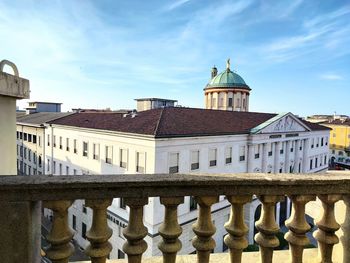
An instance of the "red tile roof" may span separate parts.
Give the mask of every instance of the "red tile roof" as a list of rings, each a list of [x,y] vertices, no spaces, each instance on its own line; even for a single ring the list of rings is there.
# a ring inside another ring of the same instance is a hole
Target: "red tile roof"
[[[253,128],[277,115],[278,114],[247,112],[237,112],[188,108],[173,108],[154,109],[146,111],[138,112],[134,118],[130,114],[126,116],[122,114],[118,113],[101,112],[95,113],[88,112],[76,113],[49,123],[53,124],[107,130],[130,133],[149,135],[159,138],[220,135],[239,134],[247,134]],[[312,124],[312,130],[329,129],[322,126]],[[309,123],[304,121],[305,124],[310,127]]]

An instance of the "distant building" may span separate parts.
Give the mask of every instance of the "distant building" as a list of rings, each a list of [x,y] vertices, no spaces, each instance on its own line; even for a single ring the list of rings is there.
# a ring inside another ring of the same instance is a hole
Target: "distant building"
[[[137,101],[137,111],[139,112],[147,110],[155,109],[160,108],[171,107],[175,107],[177,102],[177,100],[166,99],[158,98],[142,98],[138,99],[134,99]]]
[[[234,72],[230,68],[230,59],[227,62],[226,70],[217,75],[217,68],[214,66],[211,73],[211,79],[204,89],[205,101],[205,108],[208,109],[222,110],[235,111],[249,111],[249,102],[250,88],[245,82],[241,76]]]
[[[329,122],[333,120],[345,120],[349,118],[347,115],[339,115],[333,114],[335,115],[315,115],[309,116],[305,119],[310,122],[317,123]]]
[[[47,102],[30,102],[27,104],[29,104],[26,110],[28,114],[39,112],[61,112],[61,104],[63,103]]]
[[[41,112],[39,113],[35,113],[23,115],[24,114],[17,114],[17,169],[19,175],[28,175],[45,174],[45,165],[48,162],[44,162],[45,150],[45,140],[46,128],[45,123],[70,114],[72,113],[48,112]]]
[[[342,118],[340,119],[336,119],[320,123],[323,125],[332,129],[330,133],[330,159],[331,163],[337,162],[342,163],[348,164],[350,168],[350,118]]]

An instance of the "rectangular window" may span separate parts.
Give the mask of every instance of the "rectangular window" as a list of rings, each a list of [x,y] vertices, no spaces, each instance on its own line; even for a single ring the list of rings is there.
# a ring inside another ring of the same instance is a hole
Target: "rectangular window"
[[[127,168],[127,164],[128,154],[127,156],[128,151],[125,149],[120,149],[120,167],[123,168]]]
[[[28,134],[28,142],[32,142],[32,135],[30,134]]]
[[[82,236],[85,240],[86,238],[86,224],[84,223],[82,223]]]
[[[47,172],[51,171],[50,170],[50,159],[47,159]]]
[[[24,140],[27,141],[27,133],[22,134],[24,135]]]
[[[76,216],[74,215],[72,215],[72,227],[75,231],[76,229]]]
[[[315,168],[319,167],[318,166],[318,158],[315,158]]]
[[[231,164],[232,162],[232,147],[226,147],[225,152],[225,163],[227,164]]]
[[[77,153],[77,141],[75,138],[73,141],[73,151],[76,155]]]
[[[313,159],[310,159],[310,170],[314,169],[313,168]]]
[[[24,138],[23,137],[23,133],[21,131],[20,133],[19,136],[20,134],[20,139]]]
[[[66,166],[66,175],[69,175],[69,166]]]
[[[47,138],[47,146],[50,146],[50,135],[48,133]]]
[[[212,167],[216,166],[217,164],[217,149],[209,149],[209,166]]]
[[[113,152],[112,146],[106,146],[105,149],[105,162],[109,164],[112,164],[112,150]]]
[[[86,157],[88,156],[88,142],[83,142],[83,156]]]
[[[314,138],[312,138],[311,143],[311,148],[314,148]]]
[[[121,239],[125,239],[123,233],[123,231],[124,227],[120,225],[119,227],[118,225],[118,235]],[[114,222],[114,219],[113,220]],[[118,256],[119,258],[119,255]]]
[[[70,150],[69,143],[69,138],[66,138],[66,151],[69,151]]]
[[[195,151],[191,151],[191,170],[195,170],[199,169],[199,151],[197,150]]]
[[[169,173],[178,173],[179,169],[179,153],[170,153],[169,156]]]
[[[230,98],[228,100],[228,106],[231,107],[232,107],[232,104],[233,100],[234,99]]]
[[[284,152],[284,146],[283,142],[281,143],[280,154],[283,154]]]
[[[99,159],[100,151],[100,145],[95,143],[93,145],[93,158],[94,160],[98,160]]]
[[[316,147],[319,147],[319,143],[320,139],[319,136],[316,140]]]
[[[56,136],[54,134],[53,139],[53,147],[56,147]]]
[[[120,199],[119,206],[120,208],[125,209],[126,209],[126,206],[124,198],[120,198],[119,201]]]
[[[254,148],[254,158],[257,159],[259,158],[260,154],[260,149],[259,145],[255,145]]]
[[[326,166],[327,162],[327,155],[325,155],[324,158],[324,163]]]
[[[190,211],[196,210],[197,208],[197,203],[194,197],[190,196]]]
[[[16,138],[19,139],[19,132],[18,131],[16,132],[17,136]]]
[[[32,142],[35,144],[37,143],[37,136],[36,135],[33,135],[32,139],[33,138]],[[39,138],[40,138],[40,137],[39,136]]]
[[[272,156],[273,154],[272,146],[273,147],[272,145],[274,144],[270,143],[269,145],[268,152],[268,156]]]
[[[60,135],[59,140],[59,149],[63,149],[62,141],[62,137]]]
[[[324,138],[322,136],[321,141],[321,146],[325,145],[324,144]]]
[[[56,172],[56,161],[53,161],[53,174],[57,173]]]
[[[245,146],[240,146],[239,151],[239,161],[245,161]]]
[[[136,172],[143,173],[145,173],[145,153],[143,152],[136,152]]]
[[[40,154],[38,158],[38,164],[40,168],[42,165],[42,157]]]

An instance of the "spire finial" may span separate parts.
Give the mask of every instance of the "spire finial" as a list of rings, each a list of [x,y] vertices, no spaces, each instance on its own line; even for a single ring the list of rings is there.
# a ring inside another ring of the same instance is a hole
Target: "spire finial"
[[[230,58],[228,58],[227,61],[226,66],[227,70],[230,70]]]

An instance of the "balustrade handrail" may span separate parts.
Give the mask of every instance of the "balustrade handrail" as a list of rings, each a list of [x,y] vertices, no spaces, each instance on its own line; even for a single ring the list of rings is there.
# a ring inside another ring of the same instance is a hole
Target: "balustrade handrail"
[[[24,176],[0,176],[0,200],[7,201],[71,200],[88,198],[93,199],[125,197],[132,198],[188,196],[233,195],[258,195],[271,194],[275,195],[320,194],[350,194],[350,177],[348,173],[329,172],[324,174],[256,174],[252,173],[238,174],[147,174],[109,175],[86,175],[58,176],[46,175]]]

